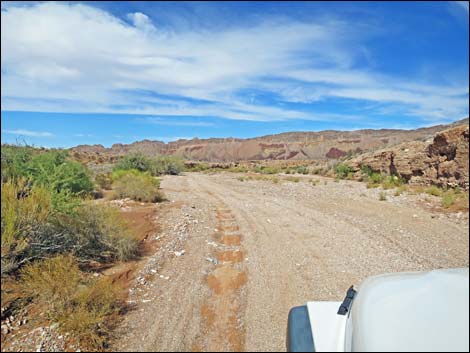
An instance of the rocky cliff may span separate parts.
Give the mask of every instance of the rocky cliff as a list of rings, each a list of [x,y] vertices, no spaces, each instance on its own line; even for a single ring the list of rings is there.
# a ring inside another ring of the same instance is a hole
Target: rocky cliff
[[[385,148],[372,152],[363,154],[347,162],[358,174],[363,166],[368,166],[375,172],[380,172],[400,176],[412,184],[420,184],[427,185],[432,184],[445,187],[453,187],[458,186],[468,189],[469,185],[469,129],[468,124],[451,128],[436,134],[433,138],[426,141],[416,141],[403,143],[390,148]]]
[[[348,155],[371,151],[405,142],[426,140],[438,132],[453,126],[468,124],[468,118],[450,125],[440,125],[412,130],[395,130],[391,129],[346,131],[338,131],[330,130],[318,132],[292,132],[249,139],[225,138],[181,140],[171,142],[166,144],[160,141],[152,141],[146,140],[127,144],[115,144],[110,148],[105,148],[101,145],[83,145],[70,149],[77,159],[98,161],[113,161],[125,154],[132,152],[139,152],[151,156],[160,154],[171,155],[176,155],[188,160],[216,162],[231,162],[247,160],[301,160],[324,159],[336,159]]]

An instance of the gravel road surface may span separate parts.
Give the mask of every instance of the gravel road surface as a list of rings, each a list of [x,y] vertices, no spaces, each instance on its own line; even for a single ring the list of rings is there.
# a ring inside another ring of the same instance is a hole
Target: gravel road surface
[[[393,190],[387,192],[387,200],[379,202],[379,190],[366,188],[364,184],[351,181],[335,182],[331,179],[310,176],[294,182],[281,179],[279,183],[251,180],[240,181],[237,174],[227,173],[215,174],[189,173],[182,176],[165,176],[162,181],[162,188],[169,201],[160,204],[156,221],[159,230],[151,240],[157,242],[158,250],[147,257],[131,291],[130,301],[133,306],[118,331],[113,350],[141,351],[284,351],[287,315],[290,308],[312,300],[342,300],[347,289],[352,284],[358,285],[367,276],[389,272],[427,270],[450,267],[468,267],[469,255],[468,214],[462,213],[447,215],[434,211],[419,196],[407,195],[394,196]],[[311,179],[318,180],[315,186]]]

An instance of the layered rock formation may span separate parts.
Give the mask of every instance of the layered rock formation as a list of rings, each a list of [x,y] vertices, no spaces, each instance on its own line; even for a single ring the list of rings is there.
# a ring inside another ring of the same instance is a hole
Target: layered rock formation
[[[293,132],[248,139],[224,138],[180,140],[166,144],[160,141],[152,141],[146,140],[127,144],[115,144],[110,148],[105,148],[101,145],[87,146],[83,145],[70,149],[74,156],[79,160],[100,162],[105,161],[112,162],[123,155],[132,152],[139,152],[151,156],[160,154],[171,155],[176,155],[188,160],[215,162],[231,162],[251,160],[303,160],[336,159],[348,155],[360,153],[364,151],[371,151],[405,142],[427,139],[437,132],[445,129],[450,126],[439,125],[431,127],[412,130],[398,130],[386,129],[376,130],[336,131],[330,130],[318,132]],[[455,125],[468,124],[468,119],[455,123]]]
[[[462,125],[437,133],[433,138],[426,141],[415,141],[400,144],[390,148],[386,148],[361,155],[347,162],[358,174],[363,166],[368,166],[374,171],[402,177],[412,184],[433,185],[454,187],[459,186],[465,189],[469,188],[469,125]]]

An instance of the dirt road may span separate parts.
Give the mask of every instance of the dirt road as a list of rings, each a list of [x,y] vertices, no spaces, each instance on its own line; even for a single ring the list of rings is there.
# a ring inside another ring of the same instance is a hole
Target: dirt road
[[[309,300],[341,300],[350,284],[358,284],[367,276],[388,272],[421,270],[468,266],[468,215],[460,214],[448,217],[417,206],[417,197],[409,195],[393,196],[393,191],[388,191],[387,201],[379,201],[378,190],[366,188],[364,184],[348,181],[334,182],[330,179],[322,179],[314,186],[307,177],[299,182],[240,181],[234,173],[211,175],[193,173],[182,176],[165,177],[161,185],[169,201],[160,205],[156,221],[161,229],[152,240],[158,242],[159,250],[147,259],[137,278],[129,300],[134,306],[119,329],[114,349],[132,351],[272,351],[285,350],[285,335],[288,310]]]

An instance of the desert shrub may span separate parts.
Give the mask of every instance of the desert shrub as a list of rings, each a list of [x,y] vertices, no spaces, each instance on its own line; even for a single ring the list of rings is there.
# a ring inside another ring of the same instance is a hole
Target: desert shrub
[[[323,171],[322,168],[317,168],[313,169],[312,173],[315,175],[319,175],[322,174]]]
[[[340,164],[335,167],[335,172],[338,178],[343,179],[347,177],[348,175],[349,174],[353,172],[352,168],[349,166],[345,164]]]
[[[113,315],[117,313],[122,306],[119,296],[120,288],[113,285],[109,279],[99,279],[93,278],[81,272],[75,260],[70,256],[58,256],[53,258],[40,261],[28,265],[21,270],[19,285],[22,295],[47,308],[48,319],[58,323],[60,332],[67,332],[80,343],[80,347],[92,350],[100,350],[104,348],[108,337]]]
[[[159,156],[153,160],[153,163],[151,171],[153,175],[162,175],[166,174],[171,175],[179,175],[184,169],[184,165],[183,161],[179,157],[173,156]]]
[[[16,179],[22,176],[26,176],[26,164],[30,161],[34,154],[34,149],[30,147],[26,146],[2,146],[1,151],[1,169],[2,183],[12,179]]]
[[[133,172],[129,173],[125,173],[118,178],[113,184],[114,188],[114,198],[130,198],[137,201],[146,202],[159,202],[163,200],[163,196],[159,190],[159,180],[156,178],[144,173],[138,173]]]
[[[94,186],[87,170],[84,166],[77,162],[67,160],[69,154],[65,151],[49,151],[41,153],[34,153],[33,149],[22,147],[17,147],[8,150],[10,155],[6,159],[5,164],[7,165],[8,175],[13,179],[24,178],[34,185],[39,185],[57,192],[64,191],[68,191],[75,194],[85,194],[91,192]],[[9,178],[5,176],[5,181]]]
[[[286,180],[289,181],[294,182],[296,183],[300,181],[300,178],[298,177],[287,177]]]
[[[112,183],[113,183],[119,180],[121,177],[126,176],[132,175],[136,176],[144,174],[149,175],[151,175],[147,172],[148,173],[143,173],[136,169],[130,169],[126,170],[121,169],[117,170],[114,170],[111,174],[111,179]]]
[[[311,179],[312,186],[317,186],[320,182],[320,180],[318,179]]]
[[[93,191],[94,185],[90,177],[88,172],[84,166],[77,162],[71,161],[66,161],[57,167],[53,176],[51,185],[55,190],[59,192],[63,190],[68,191],[74,194],[85,194]]]
[[[197,163],[193,165],[189,166],[185,166],[184,170],[190,172],[197,172],[204,171],[210,169],[210,166],[206,163],[204,163],[200,162],[202,163]]]
[[[296,172],[300,174],[304,174],[305,175],[309,173],[308,168],[305,166],[300,166],[296,168]]]
[[[10,181],[2,184],[1,193],[1,273],[3,274],[15,269],[28,258],[32,256],[30,246],[36,235],[43,233],[48,233],[47,220],[51,213],[51,198],[49,193],[46,189],[39,187],[34,187],[26,192],[29,194],[25,196],[26,190],[25,182],[21,180],[18,185],[15,181]]]
[[[78,210],[76,216],[57,216],[56,223],[70,245],[68,249],[73,255],[81,261],[87,261],[92,260],[102,262],[109,262],[117,260],[127,260],[132,258],[136,255],[138,248],[138,241],[128,226],[119,215],[118,210],[112,207],[93,204],[84,204]]]
[[[227,171],[237,173],[243,173],[248,172],[248,168],[243,166],[235,166],[228,168]]]
[[[368,178],[369,177],[373,174],[373,171],[371,167],[367,165],[363,165],[362,167],[361,165],[361,172],[363,175],[364,176]]]
[[[387,196],[385,192],[380,192],[379,196],[379,200],[382,201],[383,201],[387,200]]]
[[[407,190],[407,186],[405,185],[401,185],[397,187],[395,191],[394,196],[400,196],[403,192]]]
[[[395,175],[390,175],[392,176],[384,177],[382,183],[382,187],[385,189],[389,189],[393,188],[398,187],[404,184],[405,182],[403,179]]]
[[[147,157],[141,153],[131,153],[121,158],[112,170],[126,170],[133,169],[144,172],[152,170],[154,167],[154,163],[152,163],[151,159]]]
[[[428,195],[438,196],[442,196],[444,191],[444,190],[441,189],[434,185],[425,189],[425,193],[430,194]]]
[[[368,180],[367,187],[370,188],[375,188],[379,186],[384,180],[385,179],[385,175],[378,173],[373,172],[367,179]]]
[[[132,257],[137,250],[137,242],[118,216],[117,212],[100,205],[89,205],[69,192],[62,191],[57,193],[39,186],[28,187],[21,179],[19,182],[10,181],[2,184],[1,197],[1,270],[2,275],[16,270],[23,265],[36,259],[49,257],[61,253],[73,253],[82,261],[94,260],[103,262],[108,261],[126,259]]]
[[[112,180],[111,173],[100,173],[95,176],[95,181],[98,186],[102,189],[106,190],[110,190],[112,187]]]

